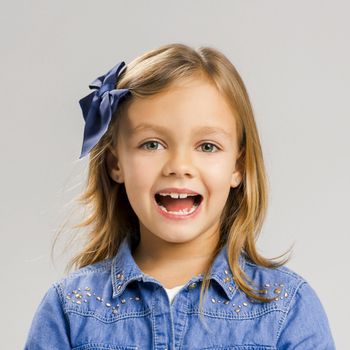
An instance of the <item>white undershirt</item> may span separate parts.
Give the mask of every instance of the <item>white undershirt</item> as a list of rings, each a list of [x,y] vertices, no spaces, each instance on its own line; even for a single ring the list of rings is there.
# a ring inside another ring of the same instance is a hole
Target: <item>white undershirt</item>
[[[177,286],[176,286],[172,288],[169,289],[165,288],[166,291],[168,295],[170,302],[171,304],[173,300],[178,291],[182,288],[185,284]]]

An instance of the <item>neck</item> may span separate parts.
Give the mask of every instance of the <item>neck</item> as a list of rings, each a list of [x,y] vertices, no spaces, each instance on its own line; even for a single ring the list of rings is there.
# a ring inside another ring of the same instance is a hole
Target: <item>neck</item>
[[[218,244],[219,234],[202,235],[193,240],[185,242],[169,242],[153,234],[145,233],[145,230],[141,236],[139,244],[135,249],[133,253],[134,260],[142,271],[147,274],[152,276],[160,281],[167,289],[185,283],[194,276],[205,272],[209,267],[214,250]]]

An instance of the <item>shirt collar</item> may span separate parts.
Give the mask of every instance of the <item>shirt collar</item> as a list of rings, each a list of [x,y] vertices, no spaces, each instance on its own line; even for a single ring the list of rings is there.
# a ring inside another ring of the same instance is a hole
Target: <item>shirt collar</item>
[[[136,280],[141,281],[152,281],[158,283],[160,283],[152,277],[146,274],[138,267],[132,255],[129,241],[126,236],[122,242],[116,255],[112,260],[111,273],[113,293],[113,297],[119,296],[130,282]],[[218,284],[224,291],[229,299],[231,300],[237,289],[236,283],[234,282],[232,273],[229,267],[227,253],[227,244],[219,252],[214,261],[210,275],[210,279],[216,281]],[[203,273],[192,278],[187,284],[189,284],[203,279]],[[243,272],[245,265],[245,259],[242,253],[239,258],[239,263]]]

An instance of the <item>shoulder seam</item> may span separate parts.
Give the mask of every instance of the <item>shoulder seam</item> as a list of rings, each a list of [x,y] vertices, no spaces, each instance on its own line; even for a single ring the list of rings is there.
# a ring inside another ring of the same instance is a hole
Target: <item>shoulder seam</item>
[[[280,321],[280,326],[277,333],[276,340],[276,344],[278,343],[280,336],[282,332],[283,327],[285,326],[285,322],[290,311],[293,304],[294,305],[295,304],[296,296],[301,288],[302,285],[307,284],[307,281],[301,279],[295,288],[292,295],[291,296],[290,301],[288,307],[286,311],[283,315]]]
[[[66,316],[64,301],[63,291],[61,287],[58,283],[55,282],[53,285],[53,287],[58,297],[60,305],[66,318],[66,319],[68,323],[68,318]]]
[[[62,307],[63,307],[64,301],[63,295],[63,291],[60,284],[61,283],[55,282],[54,281],[53,285],[52,285],[56,292],[58,296]]]
[[[56,283],[54,283],[53,286],[59,298],[59,300],[67,326],[70,328],[70,323],[68,315],[66,311],[64,295],[63,291],[60,284]]]

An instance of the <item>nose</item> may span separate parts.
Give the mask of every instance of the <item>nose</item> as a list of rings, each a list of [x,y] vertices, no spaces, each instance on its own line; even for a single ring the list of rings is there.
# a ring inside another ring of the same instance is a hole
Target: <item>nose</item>
[[[163,168],[163,175],[168,176],[172,175],[180,178],[186,176],[192,177],[195,176],[196,170],[194,163],[193,165],[193,160],[190,153],[186,150],[182,148],[181,150],[175,150],[172,152],[170,152]]]

